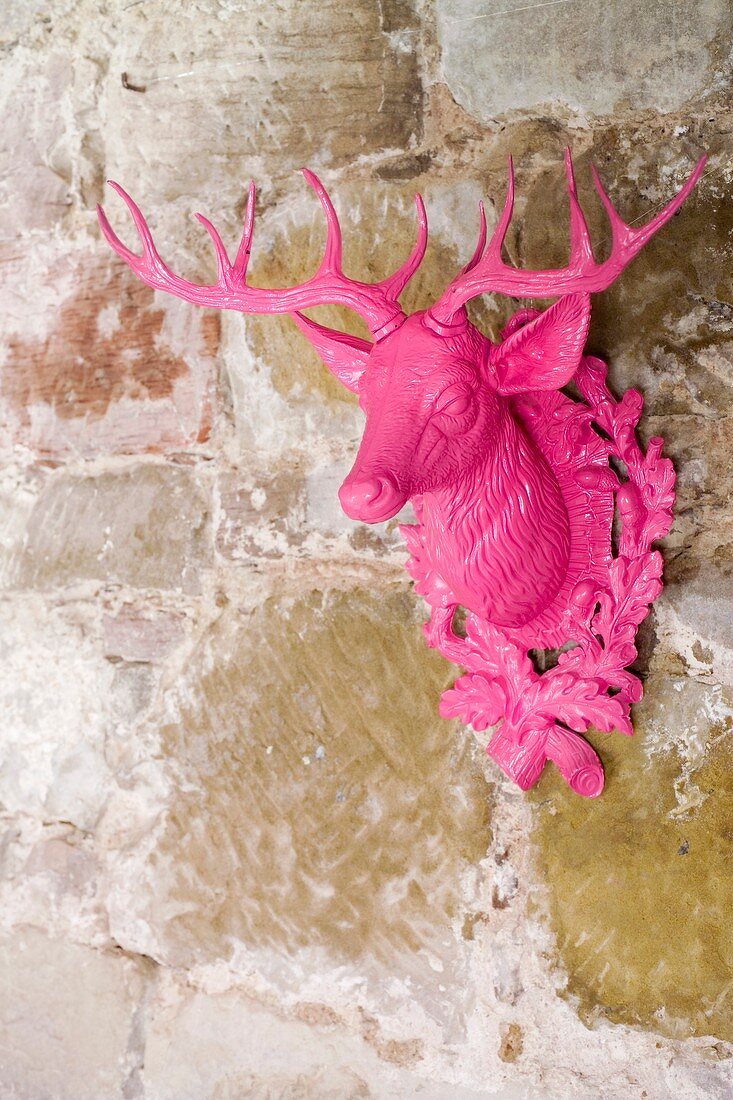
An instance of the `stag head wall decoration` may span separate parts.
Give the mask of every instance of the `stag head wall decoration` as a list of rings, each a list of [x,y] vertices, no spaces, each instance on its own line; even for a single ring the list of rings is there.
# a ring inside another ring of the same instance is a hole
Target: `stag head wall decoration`
[[[161,259],[140,209],[118,184],[111,184],[128,206],[142,242],[141,256],[128,249],[115,234],[100,206],[99,217],[107,242],[146,284],[198,305],[247,313],[290,313],[335,376],[358,397],[367,421],[355,461],[338,494],[348,516],[370,524],[389,520],[411,499],[418,523],[401,527],[410,555],[407,566],[431,612],[424,629],[428,644],[466,670],[440,701],[441,715],[460,718],[478,730],[497,726],[486,751],[518,785],[528,790],[551,759],[578,794],[597,797],[605,783],[601,761],[582,735],[589,727],[631,734],[630,706],[642,696],[641,682],[629,669],[637,654],[634,635],[661,589],[662,558],[651,545],[671,527],[675,475],[670,461],[660,457],[662,439],[653,438],[645,452],[634,435],[644,401],[635,389],[616,401],[606,385],[606,364],[583,353],[590,320],[590,295],[607,289],[656,232],[680,209],[704,170],[703,157],[678,195],[644,226],[633,228],[619,217],[593,168],[593,181],[610,220],[613,248],[603,263],[595,260],[568,150],[566,160],[570,214],[570,261],[565,269],[519,270],[504,263],[501,251],[513,211],[514,181],[511,159],[506,204],[488,245],[485,212],[481,204],[479,240],[472,258],[433,306],[406,317],[397,300],[421,262],[427,245],[427,221],[421,196],[416,196],[419,233],[413,253],[395,274],[373,285],[343,275],[341,231],[332,202],[316,175],[303,172],[320,200],[329,227],[325,253],[318,271],[305,283],[285,289],[256,289],[246,283],[255,211],[255,187],[250,185],[243,235],[233,264],[215,227],[201,213],[196,215],[212,238],[219,266],[216,285],[198,285],[175,275]],[[523,298],[558,298],[547,310],[519,309],[494,344],[467,319],[466,303],[487,291]],[[299,311],[326,303],[347,306],[363,316],[374,342],[322,327]],[[557,665],[542,673],[534,668],[530,649],[562,648]],[[573,378],[581,400],[559,392]],[[615,548],[611,536],[615,509],[621,524]],[[465,608],[465,629],[456,628],[457,609]],[[626,472],[622,481],[609,462]]]

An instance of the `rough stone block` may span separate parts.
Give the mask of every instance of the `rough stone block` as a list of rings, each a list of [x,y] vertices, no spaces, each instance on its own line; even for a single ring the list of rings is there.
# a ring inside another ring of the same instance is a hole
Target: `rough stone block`
[[[730,736],[733,725],[733,696],[719,687],[696,684],[688,678],[651,674],[643,703],[634,709],[635,737],[603,736],[602,751],[608,781],[602,798],[592,803],[576,798],[549,769],[533,795],[539,814],[540,865],[545,873],[559,960],[567,975],[566,993],[577,1000],[582,1018],[588,1023],[602,1019],[644,1026],[677,1038],[710,1035],[733,1041],[733,1015],[731,913],[733,906],[730,808],[733,766]]]
[[[120,954],[107,954],[67,942],[49,939],[37,930],[27,929],[0,937],[0,1047],[3,1051],[0,1078],[4,1094],[22,1100],[116,1100],[131,1095],[142,1057],[135,1031],[135,1016],[146,985],[146,968]]]
[[[233,560],[250,560],[254,558],[280,558],[290,550],[298,550],[306,539],[304,490],[302,473],[297,462],[292,466],[275,470],[253,469],[228,471],[219,478],[218,487],[220,519],[216,537],[217,550],[226,558]]]
[[[639,4],[629,0],[615,0],[610,5],[580,4],[567,0],[529,4],[523,0],[438,0],[436,7],[438,33],[444,76],[458,103],[486,123],[510,111],[549,112],[563,110],[603,116],[625,108],[671,111],[710,88],[725,62],[715,37],[730,27],[730,8],[721,0],[683,0],[672,5],[660,0]]]
[[[22,17],[31,14],[31,5],[18,4],[14,13],[5,6],[0,14],[0,41],[9,39],[10,50],[3,49],[4,60],[0,91],[0,103],[4,122],[0,139],[0,241],[11,242],[17,255],[19,238],[22,233],[47,231],[67,213],[72,201],[72,168],[66,134],[66,121],[58,106],[68,98],[73,81],[73,71],[63,50],[49,50],[37,53],[21,48],[13,50],[14,38],[25,30]],[[2,26],[7,19],[7,30],[3,33]]]
[[[158,465],[141,465],[123,472],[102,474],[98,477],[70,476],[60,473],[46,484],[28,521],[25,547],[9,570],[12,587],[47,590],[86,581],[196,593],[200,587],[200,573],[210,562],[209,501],[192,469]]]
[[[4,928],[32,927],[42,929],[55,938],[69,938],[77,942],[104,944],[108,942],[107,922],[97,892],[101,862],[90,839],[90,831],[76,828],[69,820],[55,821],[25,814],[6,815],[0,831],[0,909]]]
[[[415,521],[410,507],[389,523],[372,527],[350,520],[341,509],[337,491],[351,465],[350,461],[322,461],[308,469],[306,457],[295,453],[292,464],[283,463],[275,469],[261,470],[253,466],[244,470],[228,471],[219,478],[218,487],[220,521],[216,538],[217,549],[226,559],[249,562],[259,559],[280,559],[289,554],[306,557],[327,552],[379,556],[405,548],[398,530],[399,523]]]
[[[730,417],[680,415],[676,416],[651,416],[641,425],[648,434],[664,434],[666,449],[678,472],[677,497],[673,527],[664,541],[666,576],[670,582],[683,585],[692,580],[707,561],[724,575],[733,568],[733,516],[730,508],[733,480],[730,457],[733,440],[733,422]],[[708,597],[715,599],[715,593],[711,590]]]
[[[261,0],[220,5],[208,0],[192,9],[182,2],[160,10],[126,10],[121,17],[125,35],[112,53],[104,94],[108,113],[106,140],[109,159],[122,180],[140,179],[141,169],[145,171],[144,191],[161,203],[182,190],[182,171],[185,175],[185,190],[207,195],[216,184],[216,166],[226,166],[228,196],[253,159],[267,165],[268,176],[305,162],[324,165],[348,164],[354,158],[408,145],[421,128],[422,90],[414,44],[418,24],[411,4],[402,0],[384,5],[375,0],[358,0],[347,9],[335,0],[311,4],[272,5]],[[100,31],[109,28],[112,19],[100,19]],[[128,88],[120,80],[120,71],[126,70]],[[172,17],[177,33],[170,34]]]
[[[386,1100],[444,1100],[448,1094],[456,1100],[502,1100],[503,1093],[477,1091],[444,1081],[430,1080],[403,1064],[389,1064],[369,1040],[332,1025],[338,1018],[322,1005],[321,1026],[310,1026],[302,1020],[284,1018],[233,992],[214,996],[188,991],[175,995],[173,988],[152,1007],[142,1082],[156,1100],[274,1100],[275,1096],[284,1100],[365,1100],[370,1097]]]
[[[105,654],[108,658],[130,662],[162,663],[185,638],[185,617],[179,612],[127,603],[104,616],[103,625]]]
[[[733,606],[733,571],[730,567],[716,568],[713,564],[706,562],[701,564],[698,574],[685,576],[681,582],[667,586],[655,610],[655,627],[660,643],[681,657],[693,676],[733,688],[733,624],[731,613]]]
[[[361,589],[274,596],[248,615],[229,608],[190,664],[171,702],[178,719],[163,730],[164,751],[175,764],[178,790],[145,877],[150,895],[146,902],[123,887],[115,904],[121,928],[144,912],[153,929],[156,955],[178,966],[230,958],[236,944],[294,959],[302,951],[318,951],[338,964],[360,961],[364,973],[407,979],[438,1016],[461,1011],[440,981],[443,970],[454,978],[464,964],[460,936],[450,929],[467,904],[459,886],[464,869],[484,857],[487,844],[487,791],[469,742],[437,716],[437,702],[452,672],[423,644],[415,602],[406,587],[381,583],[378,594]]]

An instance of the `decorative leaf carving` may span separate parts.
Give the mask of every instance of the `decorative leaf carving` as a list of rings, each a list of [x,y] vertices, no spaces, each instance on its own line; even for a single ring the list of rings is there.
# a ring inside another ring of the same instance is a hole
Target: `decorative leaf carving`
[[[506,692],[498,679],[492,679],[484,673],[471,673],[458,678],[453,688],[443,693],[440,705],[440,714],[447,718],[459,718],[466,724],[470,724],[478,731],[482,731],[494,725],[504,717],[507,701]]]

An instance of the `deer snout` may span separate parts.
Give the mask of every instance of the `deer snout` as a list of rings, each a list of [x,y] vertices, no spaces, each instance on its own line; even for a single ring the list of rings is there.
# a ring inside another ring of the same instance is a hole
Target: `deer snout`
[[[406,502],[407,497],[387,474],[356,480],[346,479],[339,489],[339,497],[343,510],[350,518],[368,523],[381,522],[394,516]]]

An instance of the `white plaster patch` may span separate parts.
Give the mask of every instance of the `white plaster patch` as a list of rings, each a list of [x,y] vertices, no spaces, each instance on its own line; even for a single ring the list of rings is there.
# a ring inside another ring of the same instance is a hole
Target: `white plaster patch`
[[[0,712],[4,716],[0,728],[0,799],[7,810],[65,819],[86,830],[93,826],[106,800],[112,778],[103,752],[108,720],[108,699],[113,670],[80,627],[64,619],[63,612],[46,608],[40,599],[22,599],[6,605],[0,625]]]
[[[119,308],[116,304],[110,304],[103,307],[99,312],[97,316],[97,329],[101,337],[105,339],[109,339],[119,331],[121,326]]]

